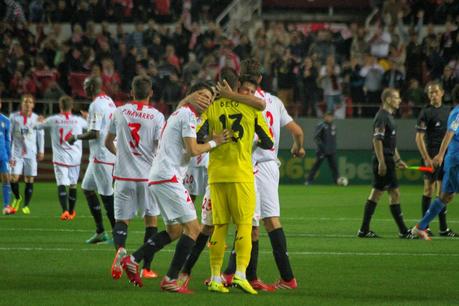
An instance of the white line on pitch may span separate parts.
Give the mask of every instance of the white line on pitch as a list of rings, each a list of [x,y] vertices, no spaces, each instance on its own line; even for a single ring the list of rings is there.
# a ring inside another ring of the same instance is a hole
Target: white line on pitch
[[[443,257],[459,257],[459,253],[407,253],[385,252],[320,252],[298,251],[289,252],[289,255],[320,256],[391,256],[434,257],[440,256]],[[81,249],[67,248],[52,248],[30,247],[0,247],[0,251],[30,251],[53,252],[73,252],[77,251],[84,252],[109,252],[113,253],[115,252],[111,249],[85,248]],[[170,253],[175,252],[175,249],[164,249],[160,251]],[[271,254],[271,251],[265,251],[261,250],[260,253],[267,254]]]

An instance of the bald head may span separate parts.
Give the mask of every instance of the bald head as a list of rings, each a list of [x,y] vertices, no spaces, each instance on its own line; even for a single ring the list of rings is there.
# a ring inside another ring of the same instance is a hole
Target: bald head
[[[100,77],[96,76],[90,76],[84,80],[84,85],[83,83],[84,90],[86,94],[89,98],[93,98],[94,97],[98,94],[100,93],[102,85],[102,81]]]

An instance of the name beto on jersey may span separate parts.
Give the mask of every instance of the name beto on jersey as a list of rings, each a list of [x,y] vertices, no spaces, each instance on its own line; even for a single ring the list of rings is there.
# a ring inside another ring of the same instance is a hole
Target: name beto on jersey
[[[237,107],[239,106],[239,102],[231,100],[226,100],[228,101],[220,101],[220,106],[223,107]]]

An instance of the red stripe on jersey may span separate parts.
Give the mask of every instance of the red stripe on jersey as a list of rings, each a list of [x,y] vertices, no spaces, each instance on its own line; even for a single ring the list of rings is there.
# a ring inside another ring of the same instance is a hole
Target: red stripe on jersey
[[[143,111],[141,110],[145,107],[146,108],[153,108],[153,107],[140,101],[131,101],[130,104],[136,105],[138,111]]]
[[[148,182],[148,179],[140,178],[126,178],[115,176],[113,176],[113,179],[122,181],[126,181],[141,182]]]
[[[111,163],[98,160],[95,158],[94,159],[94,163],[109,165],[114,166],[114,163]]]
[[[95,98],[107,96],[105,92],[99,92],[101,93],[97,94]]]
[[[194,107],[190,104],[187,104],[185,107],[189,108],[195,115],[196,117],[200,117],[198,113]]]
[[[76,167],[81,165],[79,164],[75,165],[71,165],[63,163],[57,162],[51,162],[55,165],[67,167]]]
[[[28,120],[28,117],[31,117],[31,113],[30,115],[24,114],[21,110],[20,114],[23,118],[23,124],[26,125]]]
[[[69,120],[70,114],[71,116],[71,112],[61,112],[61,114],[65,116],[66,120]]]
[[[264,94],[263,90],[259,87],[257,89],[258,94],[262,96],[264,99]]]
[[[175,174],[171,179],[155,181],[149,181],[148,185],[150,185],[148,186],[160,184],[167,183],[177,183],[179,182]]]

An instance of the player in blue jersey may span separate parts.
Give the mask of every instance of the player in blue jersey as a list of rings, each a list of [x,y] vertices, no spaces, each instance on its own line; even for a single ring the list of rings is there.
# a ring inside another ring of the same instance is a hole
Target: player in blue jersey
[[[10,201],[10,192],[9,169],[9,162],[11,154],[10,149],[10,120],[4,115],[0,113],[0,174],[2,183],[3,197],[3,209],[2,211],[4,215],[14,214],[16,211],[9,205]],[[0,99],[0,110],[1,108],[1,97]]]
[[[444,176],[440,196],[433,201],[424,216],[414,228],[413,227],[412,233],[417,235],[424,240],[431,240],[426,229],[431,221],[445,208],[447,204],[451,202],[455,193],[459,192],[459,104],[459,85],[456,85],[452,93],[453,100],[456,105],[449,115],[447,126],[447,131],[443,139],[439,152],[433,159],[433,163],[435,167],[440,167],[444,161]]]

